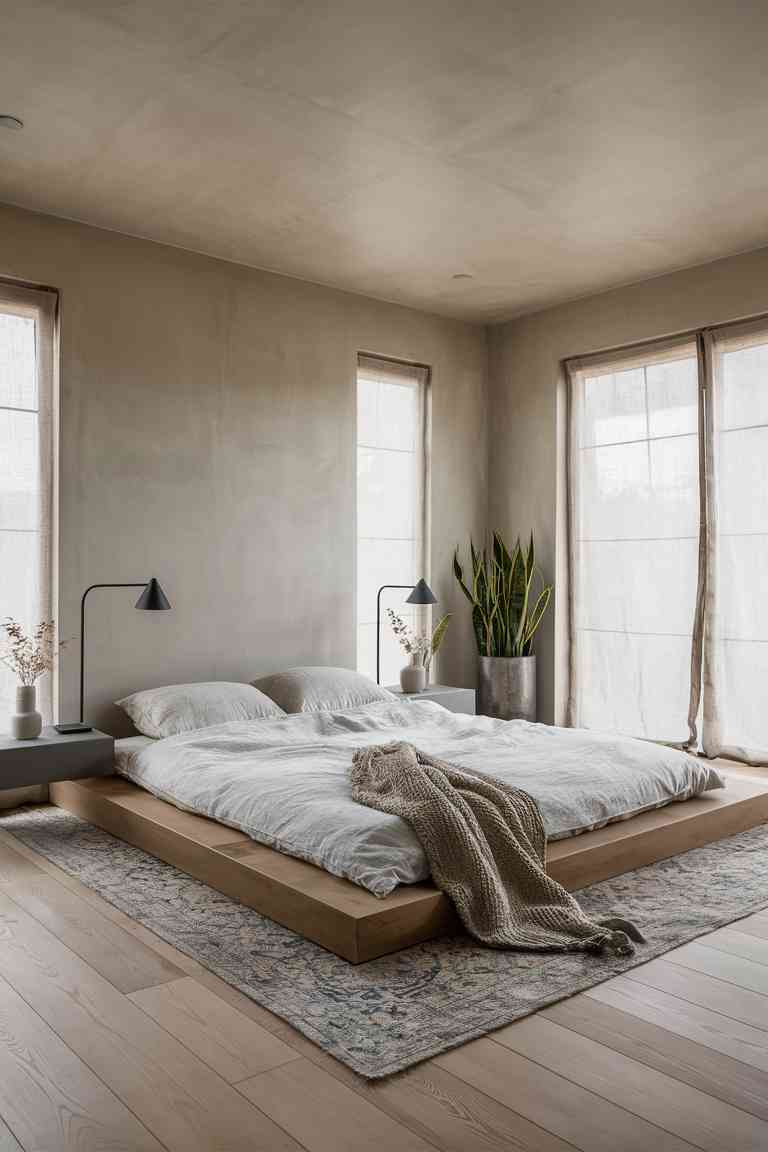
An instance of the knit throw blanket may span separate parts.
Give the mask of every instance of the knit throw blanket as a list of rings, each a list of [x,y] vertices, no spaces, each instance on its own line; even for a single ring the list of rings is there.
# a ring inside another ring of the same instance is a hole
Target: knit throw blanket
[[[575,898],[545,872],[546,838],[538,805],[527,793],[485,775],[434,759],[405,742],[359,749],[354,756],[351,779],[353,800],[369,807],[402,817],[414,828],[429,862],[434,883],[451,898],[467,931],[480,942],[493,947],[554,952],[577,950],[625,955],[635,952],[631,940],[644,940],[632,923],[613,917],[594,921],[585,916]]]

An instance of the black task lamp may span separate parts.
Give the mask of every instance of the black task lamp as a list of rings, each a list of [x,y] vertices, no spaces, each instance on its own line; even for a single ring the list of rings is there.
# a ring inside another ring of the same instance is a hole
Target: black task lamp
[[[437,603],[437,599],[425,580],[421,577],[415,586],[407,585],[385,585],[380,587],[377,594],[377,644],[376,667],[376,682],[380,685],[380,632],[381,610],[381,594],[384,590],[393,589],[401,589],[412,588],[411,594],[406,599],[406,603],[421,606],[431,605]]]
[[[80,726],[66,725],[57,726],[62,729],[71,731],[82,730],[84,714],[85,663],[85,608],[87,595],[95,589],[134,588],[141,588],[142,591],[135,605],[137,610],[158,611],[164,611],[172,609],[170,603],[157,579],[153,577],[148,582],[104,584],[95,584],[88,587],[81,598],[80,665]]]

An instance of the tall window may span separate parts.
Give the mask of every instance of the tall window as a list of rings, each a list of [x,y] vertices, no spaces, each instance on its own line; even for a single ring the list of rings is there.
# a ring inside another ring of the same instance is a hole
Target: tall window
[[[709,753],[767,763],[768,757],[768,323],[763,322],[706,332],[704,363],[707,374],[707,548],[708,570],[705,629],[704,698],[704,748]]]
[[[768,670],[768,613],[764,591],[768,578],[768,321],[704,331],[691,337],[569,362],[570,408],[571,675],[569,711],[572,724],[705,748],[706,753],[768,762],[768,711],[764,704]]]
[[[691,649],[698,580],[699,497],[697,360],[695,341],[621,360],[588,361],[572,369],[572,535],[574,724],[683,743],[688,736]]]
[[[28,629],[52,615],[51,573],[52,480],[53,472],[53,341],[55,294],[0,284],[0,621],[12,616]],[[4,731],[7,718],[15,707],[15,677],[4,665],[0,665],[0,725]],[[50,676],[40,683],[40,708],[47,720],[52,717]]]
[[[376,674],[376,592],[381,585],[412,585],[427,572],[428,560],[426,542],[427,434],[428,370],[422,367],[360,356],[358,360],[357,391],[357,664],[360,671],[374,678]],[[389,606],[414,625],[416,610],[404,603],[409,591],[382,594],[381,661],[381,683],[394,684],[405,661],[390,628],[384,609]]]

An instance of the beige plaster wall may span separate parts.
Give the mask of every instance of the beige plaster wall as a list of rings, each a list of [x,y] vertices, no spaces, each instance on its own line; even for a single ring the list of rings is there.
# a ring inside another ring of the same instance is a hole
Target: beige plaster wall
[[[309,662],[355,666],[355,369],[358,349],[426,363],[432,366],[432,582],[443,608],[459,609],[445,646],[440,676],[451,683],[473,684],[475,660],[466,606],[458,600],[449,568],[454,545],[485,529],[487,492],[487,343],[484,329],[73,223],[0,206],[0,275],[58,288],[61,302],[60,588],[58,612],[63,636],[79,634],[79,597],[89,583],[159,577],[174,605],[171,613],[137,613],[131,591],[94,593],[89,599],[89,719],[114,728],[116,716],[108,703],[121,693],[172,681],[249,678],[281,666]],[[78,661],[76,642],[62,659],[59,716],[76,717]]]
[[[565,535],[564,425],[565,421],[564,389],[559,378],[561,361],[566,357],[768,312],[768,248],[660,277],[538,313],[489,329],[491,435],[489,465],[489,525],[511,534],[533,530],[546,576],[557,581],[556,606],[538,640],[540,719],[562,721],[567,681],[567,621],[565,587],[566,540]]]

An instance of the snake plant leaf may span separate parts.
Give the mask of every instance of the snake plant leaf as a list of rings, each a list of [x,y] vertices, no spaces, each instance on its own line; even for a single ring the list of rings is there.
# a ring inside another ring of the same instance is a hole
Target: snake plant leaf
[[[535,568],[535,561],[533,533],[531,533],[529,545],[526,560],[526,572],[529,582],[532,580]]]
[[[472,622],[477,646],[479,654],[486,654],[486,641],[485,632],[483,624],[482,615],[479,608],[475,606],[472,613]]]
[[[433,655],[437,653],[443,641],[451,618],[451,614],[447,613],[439,620],[433,631],[431,641],[431,651]]]
[[[507,570],[511,564],[511,558],[502,537],[498,532],[494,532],[492,537],[493,553],[494,558],[502,574],[506,575]]]
[[[454,553],[453,566],[454,575],[461,589],[468,600],[472,603],[474,603],[472,594],[464,582],[463,575],[463,571],[458,556],[458,547]]]
[[[547,608],[550,602],[551,594],[551,586],[545,586],[541,591],[531,614],[527,626],[525,636],[525,644],[529,644],[540,623]]]
[[[513,566],[511,576],[510,607],[509,606],[510,628],[514,636],[513,647],[517,648],[521,634],[520,631],[521,623],[524,619],[527,600],[528,586],[526,572],[525,559],[518,538],[513,553]],[[512,656],[518,653],[513,651]]]

